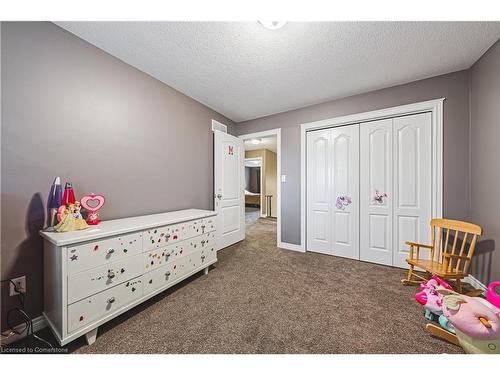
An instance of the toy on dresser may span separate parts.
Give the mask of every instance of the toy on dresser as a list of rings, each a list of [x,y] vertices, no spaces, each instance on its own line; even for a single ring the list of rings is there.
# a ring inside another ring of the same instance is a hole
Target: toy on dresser
[[[86,220],[89,225],[96,225],[101,222],[98,211],[104,205],[105,201],[104,196],[92,193],[87,196],[83,196],[81,199],[81,204],[84,209],[88,211]]]
[[[58,217],[60,217],[60,222],[53,228],[59,232],[65,232],[84,229],[88,228],[89,226],[83,218],[81,214],[81,209],[79,201],[75,201],[75,203],[69,203],[60,207],[58,211]]]
[[[67,232],[85,229],[92,225],[96,225],[100,223],[98,210],[104,205],[105,198],[101,195],[97,195],[93,193],[82,197],[80,201],[77,201],[75,195],[72,184],[67,182],[63,191],[61,191],[60,179],[58,176],[54,181],[51,187],[47,203],[47,207],[49,215],[49,227],[58,232]],[[81,211],[83,207],[87,212],[87,220],[83,219]]]

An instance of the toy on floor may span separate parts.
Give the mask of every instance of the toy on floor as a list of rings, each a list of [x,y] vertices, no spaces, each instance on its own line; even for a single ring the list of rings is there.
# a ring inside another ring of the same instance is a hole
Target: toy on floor
[[[62,217],[60,221],[54,228],[57,232],[65,232],[85,229],[89,227],[81,215],[81,211],[80,202],[76,201],[73,203],[69,203],[60,207],[58,211],[58,216]]]
[[[500,310],[483,298],[477,297],[471,297],[443,288],[438,288],[438,293],[443,294],[443,314],[454,326],[458,341],[466,353],[477,354],[500,354]]]
[[[487,290],[486,299],[493,305],[498,308],[500,308],[500,295],[495,292],[495,288],[500,286],[500,281],[492,281],[488,286]]]
[[[98,210],[103,206],[105,202],[105,197],[103,196],[92,193],[89,195],[81,197],[81,204],[84,209],[88,211],[86,219],[87,224],[91,225],[95,225],[99,224],[101,220],[100,221]]]
[[[443,314],[442,306],[443,302],[443,296],[438,291],[439,286],[444,289],[452,290],[451,286],[445,281],[435,275],[425,283],[420,283],[420,292],[416,293],[415,298],[420,304],[424,306],[425,312],[425,318],[432,321],[437,321],[440,325],[443,328],[450,332],[454,333],[453,327],[448,320]]]

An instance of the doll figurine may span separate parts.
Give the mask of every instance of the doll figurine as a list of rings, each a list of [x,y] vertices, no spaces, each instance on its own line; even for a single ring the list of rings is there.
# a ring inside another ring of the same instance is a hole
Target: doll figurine
[[[75,230],[80,230],[88,228],[89,226],[83,218],[81,212],[81,206],[79,201],[75,201],[74,210],[73,215],[75,219]]]
[[[58,211],[58,217],[60,217],[60,221],[55,227],[56,232],[65,232],[84,229],[88,228],[88,225],[82,217],[80,210],[81,210],[80,204],[77,200],[75,203],[70,203],[66,205],[61,206]]]

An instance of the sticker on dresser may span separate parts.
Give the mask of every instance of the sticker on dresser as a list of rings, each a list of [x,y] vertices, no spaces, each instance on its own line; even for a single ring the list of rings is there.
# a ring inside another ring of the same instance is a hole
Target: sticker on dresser
[[[182,231],[186,224],[177,224],[165,227],[152,229],[147,231],[143,232],[144,242],[144,251],[147,251],[160,248],[170,244],[174,243],[183,239]]]
[[[185,241],[179,243],[162,248],[157,250],[153,250],[143,254],[144,271],[148,272],[164,265],[169,262],[173,261],[179,257],[185,255],[189,250],[188,246],[189,244]]]
[[[68,334],[91,323],[113,312],[137,299],[143,295],[142,281],[139,277],[126,282],[72,304],[68,306]]]
[[[141,255],[137,255],[132,257],[128,257],[96,268],[68,276],[68,303],[72,303],[88,296],[109,288],[143,274],[143,268],[140,261]]]
[[[118,236],[101,240],[73,246],[67,247],[67,262],[68,274],[74,274],[86,270],[130,256],[141,253],[142,249],[142,233],[134,233],[128,235]]]

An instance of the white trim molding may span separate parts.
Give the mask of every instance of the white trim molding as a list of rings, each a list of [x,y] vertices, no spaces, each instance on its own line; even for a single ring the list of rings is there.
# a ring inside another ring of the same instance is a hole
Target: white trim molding
[[[241,139],[246,140],[256,138],[260,138],[273,136],[277,136],[277,202],[277,247],[281,242],[281,183],[282,185],[281,178],[281,128],[274,129],[253,133],[237,136]]]
[[[431,112],[432,120],[432,153],[431,157],[432,163],[432,198],[431,213],[432,217],[442,217],[443,213],[443,103],[446,98],[440,98],[432,100],[360,113],[301,124],[301,231],[301,249],[306,250],[306,135],[307,131],[329,128],[376,120],[425,112]]]
[[[9,336],[1,338],[1,345],[4,346],[19,340],[27,336],[27,330],[20,334],[13,334]],[[32,320],[33,326],[33,332],[39,331],[48,326],[47,322],[44,316],[40,315]],[[14,330],[19,332],[25,329],[26,323],[21,323],[13,328]],[[8,335],[8,331],[1,333],[4,335]]]
[[[283,242],[279,242],[278,244],[278,248],[295,251],[300,252],[305,252],[305,251],[301,245],[294,244]]]

